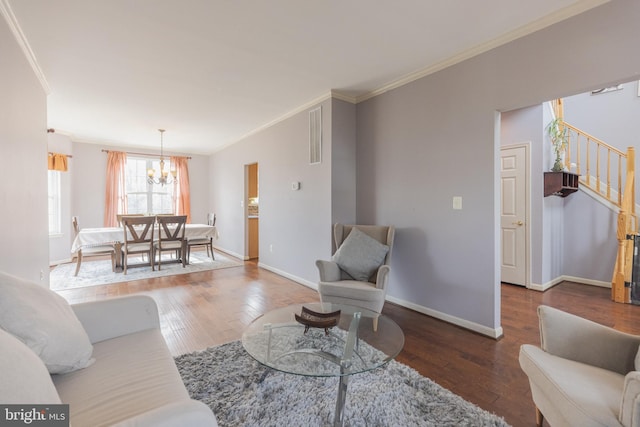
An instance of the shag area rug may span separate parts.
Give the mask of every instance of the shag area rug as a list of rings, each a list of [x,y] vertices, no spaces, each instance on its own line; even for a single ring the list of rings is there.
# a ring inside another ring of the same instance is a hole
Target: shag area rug
[[[221,427],[236,426],[326,426],[332,424],[338,388],[338,377],[315,378],[283,373],[265,368],[247,354],[240,341],[230,343],[177,357],[176,364],[191,397],[210,406],[216,416]],[[344,413],[347,426],[509,426],[502,418],[487,412],[438,385],[402,363],[391,361],[387,365],[372,371],[350,376]]]
[[[181,262],[163,263],[160,271],[156,264],[154,272],[147,266],[128,268],[127,274],[112,272],[110,260],[83,260],[78,276],[74,276],[76,266],[75,262],[58,265],[55,269],[50,272],[50,289],[55,290],[60,290],[124,282],[159,277],[183,274],[225,268],[242,266],[243,264],[226,257],[218,252],[215,253],[215,261],[206,255],[206,251],[192,251],[190,258],[190,263],[183,268]],[[143,262],[141,258],[137,259],[132,256],[129,261],[129,265]],[[170,254],[163,254],[163,260]]]

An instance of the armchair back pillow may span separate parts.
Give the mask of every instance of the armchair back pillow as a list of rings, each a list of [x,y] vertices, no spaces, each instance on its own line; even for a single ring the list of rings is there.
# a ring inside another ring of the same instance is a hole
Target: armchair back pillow
[[[358,281],[368,281],[372,275],[382,264],[390,247],[383,244],[356,228],[352,228],[349,234],[335,253],[332,258],[342,270]]]

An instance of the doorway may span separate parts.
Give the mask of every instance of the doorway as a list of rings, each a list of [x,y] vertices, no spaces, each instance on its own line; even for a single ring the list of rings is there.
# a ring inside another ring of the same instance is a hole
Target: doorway
[[[501,281],[517,285],[528,287],[529,281],[529,202],[529,144],[501,147],[500,170],[500,186],[501,192],[500,215],[501,261]]]
[[[246,195],[245,199],[246,213],[246,223],[245,227],[247,239],[246,240],[246,254],[247,259],[259,259],[259,172],[258,163],[245,165],[245,185]]]

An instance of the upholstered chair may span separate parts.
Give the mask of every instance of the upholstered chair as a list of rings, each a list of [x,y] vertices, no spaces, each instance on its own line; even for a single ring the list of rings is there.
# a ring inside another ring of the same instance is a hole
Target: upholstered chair
[[[626,426],[640,426],[640,359],[638,355],[640,337],[622,332],[548,306],[539,306],[538,310],[541,346],[525,344],[521,346],[519,357],[520,366],[528,377],[536,410],[536,425],[541,426],[545,418],[550,426]]]
[[[332,261],[317,260],[316,264],[319,270],[320,280],[318,287],[321,302],[347,305],[365,308],[380,314],[384,305],[390,270],[390,262],[395,231],[394,226],[360,225],[353,225],[335,224],[333,228],[334,234],[334,247]],[[374,321],[374,329],[377,329],[377,317]]]

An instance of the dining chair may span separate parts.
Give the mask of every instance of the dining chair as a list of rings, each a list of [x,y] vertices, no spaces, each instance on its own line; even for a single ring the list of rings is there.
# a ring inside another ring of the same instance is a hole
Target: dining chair
[[[208,238],[197,238],[187,239],[187,259],[189,259],[191,250],[192,247],[203,246],[207,249],[207,256],[211,256],[214,261],[215,259],[212,243],[213,237]],[[216,213],[207,213],[207,224],[210,226],[216,226]]]
[[[74,276],[77,276],[79,272],[83,258],[90,257],[104,256],[109,255],[112,263],[112,271],[115,271],[115,249],[113,245],[100,245],[98,246],[85,247],[78,250],[76,254],[77,262]],[[77,216],[72,216],[72,222],[74,233],[74,239],[78,236],[80,229],[78,218]]]
[[[149,216],[123,216],[122,218],[124,237],[124,243],[122,251],[124,274],[127,274],[128,262],[129,255],[147,254],[151,268],[155,271],[154,264],[154,258],[153,254],[154,246],[154,231],[155,217]],[[139,264],[135,266],[146,265],[147,264]]]
[[[158,239],[154,244],[154,254],[158,254],[158,269],[161,270],[162,258],[162,252],[169,251],[179,253],[179,258],[184,268],[186,265],[186,241],[184,237],[185,233],[186,215],[174,216],[163,215],[156,218],[158,225]]]
[[[117,222],[120,227],[123,225],[122,222],[122,217],[127,216],[131,216],[136,217],[145,216],[145,214],[118,214],[116,215],[117,219]]]

